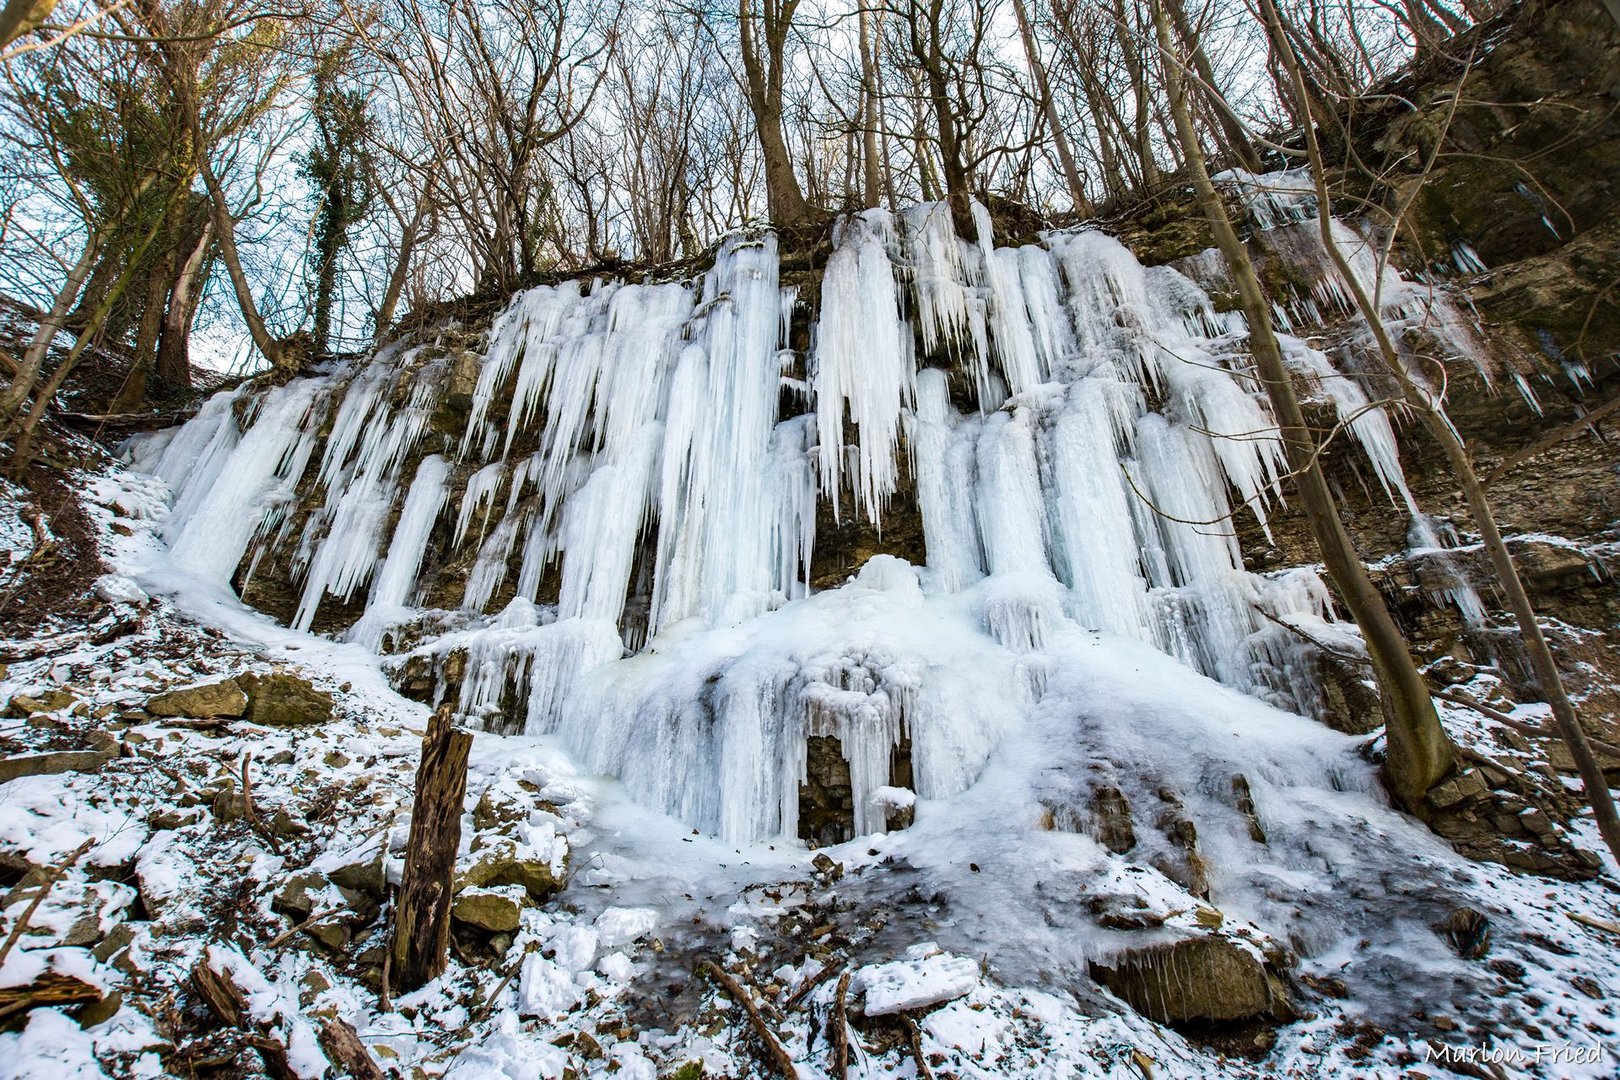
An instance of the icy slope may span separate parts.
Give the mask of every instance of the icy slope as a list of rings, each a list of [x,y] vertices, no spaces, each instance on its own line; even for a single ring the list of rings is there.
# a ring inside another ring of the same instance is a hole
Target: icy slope
[[[698,961],[719,960],[776,1003],[776,1029],[803,1076],[828,1076],[827,1026],[838,980],[827,978],[790,1007],[786,998],[832,965],[854,973],[852,1076],[914,1076],[912,1052],[878,1014],[891,1003],[916,1005],[918,1047],[938,1076],[1003,1077],[1204,1076],[1448,1074],[1424,1058],[1433,1046],[1489,1044],[1529,1055],[1537,1043],[1610,1046],[1617,1035],[1610,944],[1567,914],[1613,919],[1606,890],[1527,878],[1462,860],[1383,803],[1357,742],[1219,685],[1134,639],[1054,620],[1011,650],[986,631],[984,607],[998,596],[994,579],[959,594],[926,596],[914,567],[879,559],[853,583],[593,673],[579,692],[604,693],[615,670],[648,681],[630,695],[684,700],[683,674],[719,663],[734,681],[858,655],[878,681],[858,714],[885,723],[879,700],[919,670],[946,669],[961,709],[934,720],[967,780],[953,796],[922,790],[913,826],[828,849],[825,863],[791,842],[725,843],[644,806],[649,797],[580,765],[557,737],[478,736],[464,829],[479,836],[475,804],[509,796],[547,806],[570,850],[571,882],[553,904],[527,910],[505,953],[480,963],[457,960],[444,978],[382,1012],[355,962],[385,931],[360,921],[341,950],[318,948],[268,909],[288,878],[308,867],[345,865],[381,831],[400,844],[422,707],[394,696],[369,650],[278,626],[178,562],[159,537],[165,489],[131,472],[93,481],[109,548],[125,579],[121,611],[142,623],[138,638],[12,668],[9,695],[64,687],[83,705],[57,713],[66,729],[98,709],[135,710],[158,688],[288,662],[339,696],[340,715],[319,729],[187,729],[150,717],[114,726],[128,753],[104,773],[26,778],[0,786],[0,839],[49,864],[90,836],[101,841],[39,921],[65,933],[96,870],[135,859],[134,885],[97,903],[130,945],[103,962],[44,933],[7,960],[3,981],[25,980],[44,967],[81,973],[125,994],[121,1009],[84,1032],[57,1010],[35,1010],[24,1032],[0,1036],[0,1075],[164,1075],[172,1047],[196,1037],[166,1026],[162,1003],[206,950],[238,970],[275,1033],[300,1052],[301,1076],[321,1075],[311,1018],[335,1009],[389,1067],[458,1076],[663,1076],[697,1060],[717,1075],[765,1075],[737,1009],[690,974]],[[1092,967],[1128,950],[1215,934],[1261,956],[1298,957],[1291,993],[1306,1019],[1279,1027],[1263,1061],[1220,1055],[1144,1018],[1095,983]],[[310,833],[272,852],[262,837],[170,792],[170,775],[211,786],[231,776],[245,751],[254,755],[260,813],[308,817]],[[1136,843],[1122,854],[1070,824],[1096,784],[1115,788],[1132,811]],[[1532,1076],[1608,1076],[1612,1060],[1516,1070]],[[1447,925],[1465,908],[1487,920],[1487,941],[1457,940]],[[320,789],[347,790],[333,817],[316,818]],[[997,698],[1001,678],[1043,692]],[[1195,869],[1178,820],[1196,822]]]

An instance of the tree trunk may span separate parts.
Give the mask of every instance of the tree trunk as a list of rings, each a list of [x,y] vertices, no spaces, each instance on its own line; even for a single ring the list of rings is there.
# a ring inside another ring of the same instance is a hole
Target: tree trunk
[[[87,240],[78,260],[71,269],[55,297],[52,307],[40,321],[33,337],[5,394],[0,397],[0,421],[10,422],[33,392],[51,344],[73,306],[104,242],[104,232],[94,232]]]
[[[411,991],[436,978],[446,967],[450,932],[453,870],[461,832],[461,821],[472,735],[453,726],[451,706],[445,705],[434,714],[424,737],[402,880],[397,899],[392,954],[393,988]]]
[[[156,372],[159,378],[172,386],[189,388],[191,384],[189,353],[189,336],[200,293],[198,286],[213,231],[212,222],[204,220],[195,245],[186,256],[171,286],[164,315],[156,362]]]
[[[4,50],[20,37],[34,30],[48,19],[58,0],[6,0],[0,11],[0,51]]]
[[[1426,688],[1392,616],[1353,549],[1328,486],[1270,320],[1270,310],[1263,288],[1205,167],[1163,7],[1153,3],[1153,18],[1172,115],[1194,187],[1234,280],[1250,331],[1250,347],[1277,419],[1287,461],[1329,575],[1362,634],[1380,688],[1386,723],[1385,782],[1402,807],[1422,815],[1426,792],[1453,769],[1453,752]]]
[[[1620,818],[1603,772],[1563,686],[1562,679],[1531,602],[1502,536],[1466,445],[1438,402],[1415,383],[1404,364],[1373,299],[1366,291],[1332,233],[1324,158],[1310,122],[1304,125],[1305,140],[1319,205],[1318,220],[1323,245],[1372,333],[1384,367],[1399,386],[1405,400],[1440,445],[1465,498],[1500,587],[1514,616],[1542,694],[1552,709],[1556,725],[1577,766],[1602,838],[1616,859],[1620,861]],[[1298,57],[1286,50],[1279,56],[1303,108],[1309,108]],[[1279,21],[1272,0],[1261,0],[1263,16],[1270,22]]]
[[[753,13],[749,0],[739,0],[738,13],[740,40],[748,100],[761,146],[768,209],[772,221],[785,226],[797,225],[810,219],[810,209],[795,174],[781,124],[783,67],[786,38],[798,0],[765,0],[768,10],[762,17]],[[757,40],[756,29],[763,30],[763,43]]]
[[[869,12],[863,0],[858,10],[859,36],[862,70],[863,109],[862,113],[863,205],[868,208],[877,206],[882,196],[882,163],[879,147],[878,83],[876,45],[869,24]]]
[[[404,230],[398,254],[381,302],[373,316],[373,341],[380,340],[387,332],[391,325],[408,276],[410,263],[429,204],[429,198],[425,190],[417,204],[413,217]]]
[[[1014,10],[1023,47],[1040,102],[1053,136],[1055,151],[1069,191],[1074,212],[1082,217],[1089,216],[1093,208],[1085,193],[1084,184],[1056,108],[1055,102],[1037,46],[1023,0],[1014,0]]]
[[[1161,179],[1161,173],[1153,152],[1151,132],[1151,109],[1147,91],[1146,72],[1134,42],[1134,29],[1130,26],[1123,0],[1113,0],[1114,31],[1121,50],[1121,57],[1130,81],[1135,106],[1131,142],[1141,167],[1140,173],[1143,186],[1150,189],[1157,187]]]
[[[1210,61],[1193,26],[1187,16],[1183,0],[1164,0],[1176,32],[1188,51],[1193,69],[1200,82],[1200,96],[1208,102],[1227,149],[1244,169],[1252,173],[1259,173],[1262,167],[1258,152],[1246,131],[1233,115],[1227,103],[1220,97]]]
[[[239,257],[234,234],[234,222],[223,190],[209,163],[204,159],[201,163],[201,172],[212,203],[214,227],[217,233],[220,255],[225,264],[238,304],[255,347],[275,367],[281,367],[288,362],[287,351],[283,343],[272,337],[259,312]]]

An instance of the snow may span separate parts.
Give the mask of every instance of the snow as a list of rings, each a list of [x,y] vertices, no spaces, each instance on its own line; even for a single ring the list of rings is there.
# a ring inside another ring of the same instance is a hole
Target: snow
[[[867,966],[856,972],[852,985],[864,994],[863,1012],[868,1016],[880,1016],[938,1005],[969,993],[980,982],[978,963],[970,958],[939,954]]]
[[[660,924],[659,912],[650,908],[627,908],[611,907],[599,914],[594,922],[599,947],[610,949],[629,943],[650,932]]]

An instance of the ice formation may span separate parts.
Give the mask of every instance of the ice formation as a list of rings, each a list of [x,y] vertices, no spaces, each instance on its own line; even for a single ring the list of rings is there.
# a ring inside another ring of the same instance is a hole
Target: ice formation
[[[733,235],[697,280],[665,283],[571,282],[524,291],[493,321],[482,356],[459,360],[395,348],[354,367],[216,398],[185,428],[139,443],[132,458],[175,492],[167,533],[176,563],[222,583],[270,558],[291,567],[303,592],[292,622],[307,629],[335,597],[350,624],[349,636],[373,649],[398,646],[388,629],[419,617],[419,644],[391,664],[425,666],[468,723],[492,730],[560,734],[588,768],[620,777],[636,799],[732,840],[795,835],[809,739],[834,739],[848,764],[857,833],[882,831],[894,759],[909,750],[910,786],[925,801],[969,787],[999,740],[1041,702],[1059,657],[1090,633],[1134,638],[1229,686],[1299,712],[1320,702],[1306,647],[1283,626],[1330,619],[1327,589],[1308,569],[1268,577],[1246,571],[1235,530],[1251,514],[1263,530],[1284,468],[1275,426],[1248,364],[1241,316],[1218,310],[1202,284],[1217,276],[1206,260],[1147,269],[1119,242],[1097,231],[1048,234],[1040,244],[998,249],[982,207],[974,239],[958,238],[945,207],[927,203],[893,216],[874,210],[842,221],[824,278],[809,356],[790,348],[795,293],[780,286],[774,235]],[[817,505],[876,526],[909,481],[923,525],[926,566],[877,555],[842,587],[809,594]],[[1332,407],[1394,504],[1413,513],[1388,415],[1345,361],[1289,337],[1289,361]],[[1307,188],[1291,181],[1252,204],[1273,232],[1314,229]],[[1324,270],[1294,315],[1344,303],[1342,284]],[[466,582],[455,597],[428,587],[447,573]],[[1384,302],[1404,303],[1411,286],[1394,278]],[[299,497],[320,503],[300,518]]]

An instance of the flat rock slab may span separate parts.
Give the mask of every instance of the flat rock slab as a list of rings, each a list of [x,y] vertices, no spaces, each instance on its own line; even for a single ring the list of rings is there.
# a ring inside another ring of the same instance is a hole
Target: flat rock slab
[[[1281,979],[1272,972],[1257,950],[1225,936],[1215,934],[1128,951],[1107,965],[1092,964],[1091,974],[1140,1013],[1160,1023],[1171,1024],[1193,1021],[1229,1022],[1259,1018],[1291,1019],[1294,1012]]]
[[[930,956],[865,966],[857,971],[854,982],[864,993],[864,1015],[874,1017],[932,1007],[965,995],[974,989],[980,981],[979,963],[970,958],[941,953]]]
[[[72,772],[94,772],[117,755],[101,751],[62,751],[20,755],[0,760],[0,784],[27,776],[51,775]]]
[[[331,695],[314,687],[308,680],[288,672],[277,672],[265,675],[249,674],[241,677],[240,681],[247,694],[246,719],[254,723],[270,726],[292,727],[322,724],[332,719],[334,700]]]

